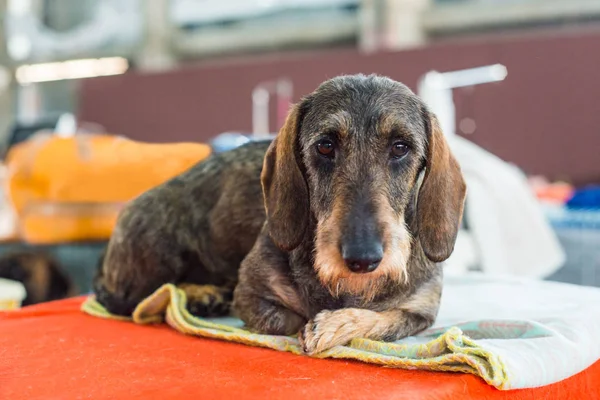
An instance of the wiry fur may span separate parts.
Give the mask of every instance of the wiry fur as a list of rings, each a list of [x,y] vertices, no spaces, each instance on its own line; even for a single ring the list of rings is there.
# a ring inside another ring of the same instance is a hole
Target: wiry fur
[[[130,313],[136,304],[166,281],[182,285],[196,303],[195,313],[210,316],[217,298],[227,305],[233,287],[233,309],[251,330],[272,334],[292,334],[299,332],[307,352],[315,353],[358,337],[391,341],[423,330],[435,321],[442,289],[442,271],[439,263],[451,255],[462,213],[466,188],[458,165],[451,155],[435,118],[406,86],[381,76],[341,76],[328,81],[294,107],[276,139],[271,144],[261,143],[249,144],[227,153],[213,156],[178,177],[150,191],[133,201],[121,215],[95,285],[98,298],[111,312]],[[383,246],[383,257],[378,268],[368,274],[350,272],[341,251],[351,243],[350,234],[364,228]],[[316,144],[325,137],[336,143],[335,159],[325,159],[316,152]],[[390,160],[390,148],[396,139],[408,144],[410,151],[402,160]],[[424,174],[422,186],[416,185],[420,175]],[[210,289],[197,289],[198,285],[211,285]]]

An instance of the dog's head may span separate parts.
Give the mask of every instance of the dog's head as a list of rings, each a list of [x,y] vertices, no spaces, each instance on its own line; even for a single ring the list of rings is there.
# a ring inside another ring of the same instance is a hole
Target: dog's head
[[[382,285],[391,280],[402,282],[408,280],[407,265],[414,244],[418,241],[424,253],[431,261],[440,262],[448,258],[453,250],[462,215],[466,189],[458,164],[451,154],[435,117],[417,96],[404,85],[384,77],[359,75],[337,77],[324,83],[293,108],[285,124],[268,150],[263,167],[262,181],[270,235],[279,248],[289,251],[297,247],[307,236],[315,234],[315,266],[319,279],[334,294],[350,293],[371,300]],[[316,232],[306,232],[312,218],[316,223]]]

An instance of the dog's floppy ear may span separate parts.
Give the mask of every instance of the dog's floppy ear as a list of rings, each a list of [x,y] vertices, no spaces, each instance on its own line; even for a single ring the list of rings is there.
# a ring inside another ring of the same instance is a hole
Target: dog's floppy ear
[[[292,250],[298,246],[304,237],[309,215],[309,202],[307,185],[299,165],[298,138],[300,123],[300,105],[296,105],[292,109],[279,133],[271,144],[265,156],[261,178],[269,231],[271,238],[280,249],[287,251]]]
[[[466,186],[458,163],[451,153],[443,134],[436,116],[425,110],[425,124],[427,128],[428,140],[428,146],[425,175],[418,197],[417,211],[419,239],[425,254],[431,261],[438,262],[444,261],[452,254],[462,217],[466,192]]]

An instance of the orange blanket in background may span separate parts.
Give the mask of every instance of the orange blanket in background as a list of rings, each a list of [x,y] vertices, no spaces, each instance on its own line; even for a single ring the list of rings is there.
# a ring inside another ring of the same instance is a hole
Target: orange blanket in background
[[[320,359],[243,345],[183,335],[164,325],[146,326],[88,316],[80,311],[82,297],[23,308],[16,311],[0,312],[0,399],[20,400],[55,399],[64,400],[86,398],[101,400],[233,399],[242,400],[264,399],[305,400],[311,399],[482,400],[600,399],[600,361],[586,370],[561,382],[534,389],[499,391],[472,374],[402,370],[342,360]]]
[[[183,172],[209,155],[211,151],[209,145],[192,143],[154,144],[137,142],[116,136],[80,134],[72,137],[62,137],[50,134],[39,134],[30,140],[17,145],[9,151],[6,161],[8,171],[7,194],[17,214],[20,234],[23,240],[33,243],[56,243],[80,240],[107,239],[111,234],[119,209],[125,202]]]

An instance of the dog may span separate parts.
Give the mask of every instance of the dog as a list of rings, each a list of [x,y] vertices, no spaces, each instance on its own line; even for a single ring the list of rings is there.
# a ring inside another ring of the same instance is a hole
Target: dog
[[[27,295],[21,304],[25,306],[71,297],[76,294],[76,289],[70,278],[65,273],[62,267],[54,258],[42,251],[30,250],[25,250],[17,252],[10,253],[0,257],[0,278],[17,281],[23,284]]]
[[[201,316],[224,315],[230,311],[243,320],[249,330],[265,334],[298,336],[306,353],[315,354],[358,338],[392,341],[426,330],[436,319],[442,291],[442,262],[452,254],[463,212],[466,188],[460,168],[450,151],[437,120],[422,101],[405,85],[379,75],[340,76],[326,81],[292,108],[282,129],[272,142],[254,142],[221,154],[215,154],[179,176],[143,194],[128,205],[119,218],[94,285],[97,299],[111,312],[128,316],[142,299],[167,282],[175,283],[186,292],[191,313]]]

